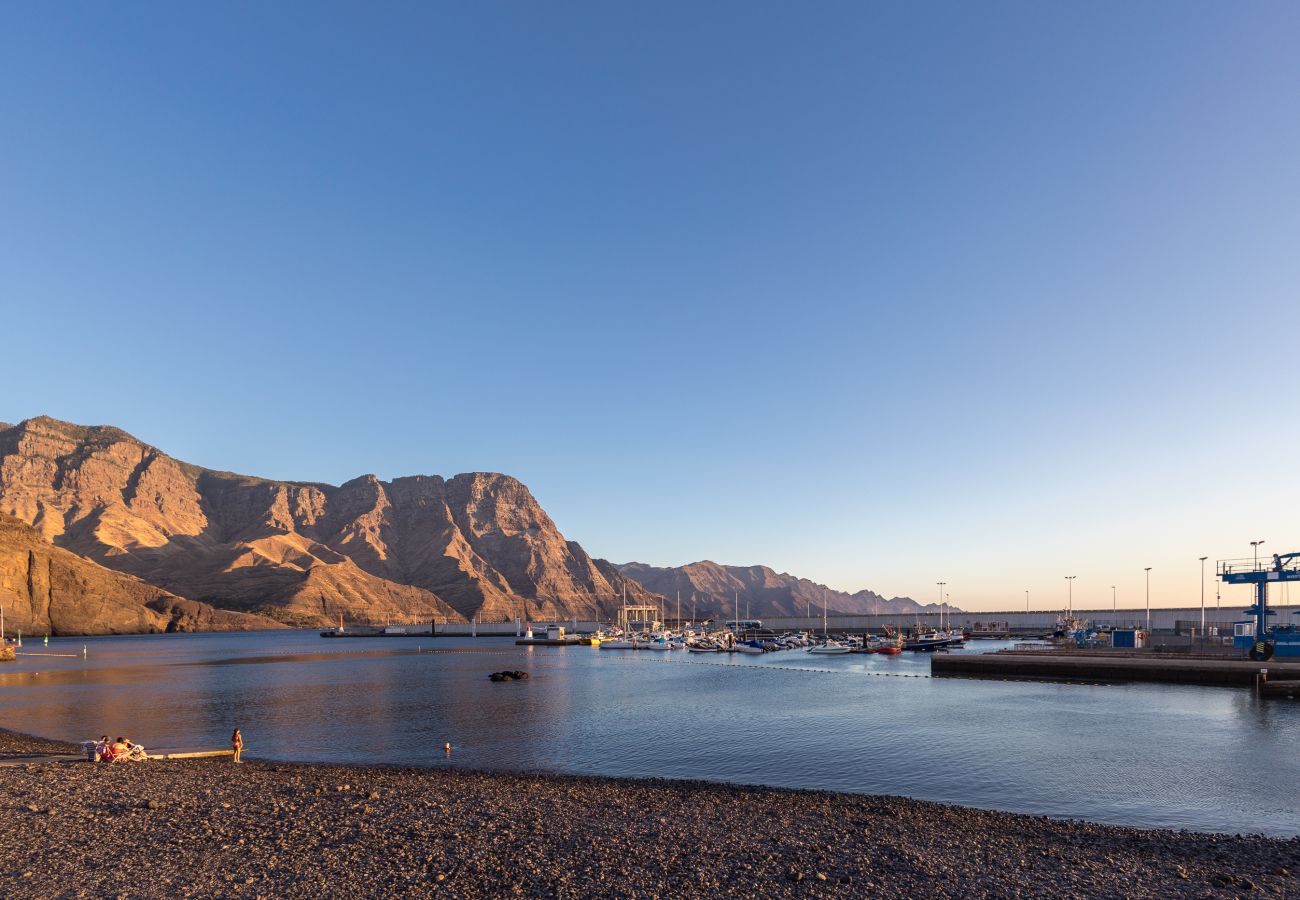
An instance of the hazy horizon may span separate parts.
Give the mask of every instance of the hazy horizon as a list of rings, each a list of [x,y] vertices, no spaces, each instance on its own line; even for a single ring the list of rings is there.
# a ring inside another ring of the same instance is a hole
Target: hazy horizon
[[[87,4],[12,10],[1,38],[0,313],[7,338],[5,422],[38,415],[118,427],[188,463],[277,479],[340,483],[354,477],[499,471],[524,481],[567,537],[607,560],[766,566],[836,588],[938,602],[940,580],[961,609],[1064,608],[1071,574],[1075,608],[1142,607],[1149,565],[1153,607],[1198,605],[1204,555],[1206,602],[1213,609],[1215,560],[1300,550],[1294,452],[1300,428],[1288,405],[1300,362],[1285,342],[1300,318],[1299,8],[1285,3],[899,6],[831,2],[806,9],[767,4],[536,7],[433,4],[108,8]],[[1248,591],[1235,587],[1222,607],[1244,609]]]

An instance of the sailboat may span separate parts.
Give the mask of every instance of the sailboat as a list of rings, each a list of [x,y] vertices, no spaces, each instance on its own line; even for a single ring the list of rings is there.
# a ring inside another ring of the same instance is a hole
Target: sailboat
[[[827,609],[825,598],[823,598],[823,644],[809,648],[807,652],[812,654],[827,655],[839,655],[851,653],[851,648],[837,641],[828,640]]]

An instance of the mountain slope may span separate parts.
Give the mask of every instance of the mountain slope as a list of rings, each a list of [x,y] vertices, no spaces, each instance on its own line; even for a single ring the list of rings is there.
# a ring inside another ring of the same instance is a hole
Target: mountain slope
[[[181,462],[109,425],[84,427],[41,416],[0,431],[0,510],[31,524],[50,542],[103,565],[222,608],[256,612],[296,624],[327,624],[341,615],[353,621],[410,621],[482,619],[611,616],[626,586],[629,599],[648,601],[649,593],[609,564],[592,558],[562,535],[523,484],[508,476],[492,473],[406,477],[387,482],[365,475],[339,486],[270,480],[211,470]]]
[[[277,627],[277,623],[261,617],[222,610],[175,595],[133,577],[107,569],[46,542],[34,528],[16,518],[0,515],[0,602],[4,607],[6,633],[38,634],[96,634],[183,631],[240,630]]]
[[[698,615],[723,615],[728,618],[734,617],[738,605],[740,616],[796,616],[820,614],[824,604],[827,611],[852,614],[905,613],[935,608],[934,604],[923,606],[910,598],[902,597],[887,599],[869,590],[849,594],[763,566],[728,566],[705,560],[678,567],[657,567],[635,562],[619,565],[620,571],[652,591],[675,599],[680,592],[684,613],[693,594]]]

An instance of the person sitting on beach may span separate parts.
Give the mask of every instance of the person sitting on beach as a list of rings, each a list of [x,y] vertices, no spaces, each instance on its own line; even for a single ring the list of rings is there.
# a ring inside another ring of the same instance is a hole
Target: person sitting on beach
[[[109,748],[109,756],[108,758],[110,762],[123,762],[127,761],[130,749],[125,737],[118,736],[114,741]]]
[[[125,742],[128,748],[127,759],[131,761],[145,761],[149,758],[147,752],[143,746],[128,739]]]
[[[111,757],[111,745],[107,735],[102,735],[100,739],[95,743],[94,750],[94,761],[108,761]]]

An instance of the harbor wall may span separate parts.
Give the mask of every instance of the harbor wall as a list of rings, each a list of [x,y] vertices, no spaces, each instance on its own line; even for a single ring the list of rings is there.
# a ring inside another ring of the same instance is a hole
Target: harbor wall
[[[978,623],[1006,623],[1013,632],[1043,632],[1055,627],[1059,611],[955,611],[941,618],[956,628],[972,628]],[[889,614],[852,616],[831,615],[826,618],[828,630],[835,631],[877,630],[888,624],[892,627],[913,628],[919,623],[922,627],[940,627],[940,613],[893,613]],[[1120,608],[1116,609],[1075,609],[1075,615],[1101,628],[1147,628],[1147,613],[1145,608]],[[1200,623],[1201,608],[1189,607],[1151,609],[1151,631],[1173,632],[1179,623]],[[760,617],[765,628],[780,631],[822,630],[823,618],[819,614],[805,617]],[[1235,605],[1217,610],[1212,607],[1206,609],[1207,627],[1218,623],[1225,634],[1232,635],[1232,622],[1247,619],[1240,606]],[[1293,621],[1300,622],[1300,615],[1292,619],[1288,608],[1279,608],[1277,622]]]
[[[1002,653],[987,654],[937,654],[931,658],[931,673],[936,676],[999,678],[1052,678],[1119,681],[1150,681],[1188,684],[1253,686],[1261,674],[1270,681],[1300,679],[1300,664],[1274,661],[1256,662],[1245,660],[1182,659],[1159,655],[1064,653]]]
[[[490,623],[437,623],[434,633],[439,636],[469,636],[473,634],[480,636],[512,636],[522,635],[527,627],[527,623],[506,622]],[[534,629],[544,630],[546,624],[558,624],[563,626],[568,634],[589,633],[608,626],[589,620],[576,620],[571,619],[563,621],[552,620],[532,622]]]

